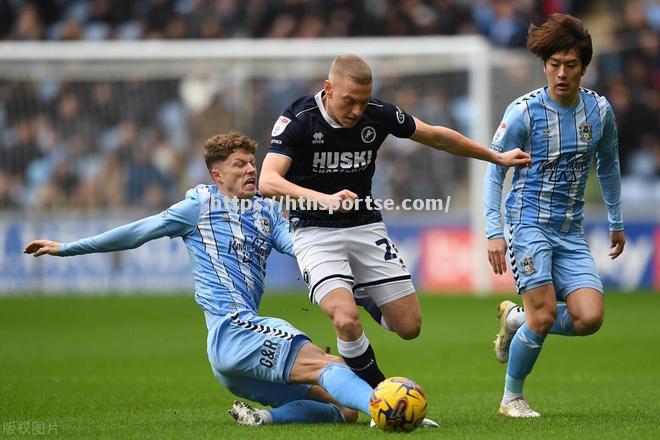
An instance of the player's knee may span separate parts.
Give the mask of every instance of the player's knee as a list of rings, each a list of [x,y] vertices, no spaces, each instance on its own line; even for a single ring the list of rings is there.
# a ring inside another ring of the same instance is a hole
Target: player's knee
[[[597,332],[601,327],[603,323],[604,319],[604,315],[599,313],[595,313],[584,316],[581,316],[576,324],[576,331],[579,335],[584,336],[593,334]]]
[[[333,323],[334,327],[340,335],[356,338],[360,337],[362,330],[361,324],[357,310],[353,311],[345,311],[336,313],[333,317]]]
[[[549,332],[553,325],[556,317],[556,309],[549,309],[535,312],[533,317],[531,316],[527,318],[527,326],[534,331],[540,334],[545,335]]]
[[[421,318],[417,318],[411,319],[395,327],[395,331],[399,337],[405,340],[409,340],[417,338],[421,332]]]

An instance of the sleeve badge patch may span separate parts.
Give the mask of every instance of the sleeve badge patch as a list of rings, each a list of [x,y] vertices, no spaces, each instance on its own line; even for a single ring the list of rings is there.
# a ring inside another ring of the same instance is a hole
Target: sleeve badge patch
[[[284,116],[280,116],[277,120],[273,127],[271,134],[274,137],[278,136],[283,133],[288,125],[291,121],[292,120]]]
[[[507,127],[507,123],[501,123],[496,132],[493,138],[493,142],[500,142],[503,138],[506,132]]]

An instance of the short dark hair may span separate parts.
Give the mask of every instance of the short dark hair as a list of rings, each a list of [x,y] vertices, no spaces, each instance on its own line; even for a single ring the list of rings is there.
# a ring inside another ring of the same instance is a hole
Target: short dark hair
[[[570,15],[554,13],[550,16],[547,21],[540,26],[530,25],[528,32],[527,46],[530,52],[542,59],[544,64],[553,54],[576,48],[584,70],[591,61],[593,52],[591,36],[581,20]]]
[[[216,135],[210,138],[205,142],[204,149],[204,159],[208,169],[211,170],[214,163],[224,161],[233,153],[239,150],[243,150],[254,155],[257,147],[257,143],[246,135],[237,131],[232,131]]]

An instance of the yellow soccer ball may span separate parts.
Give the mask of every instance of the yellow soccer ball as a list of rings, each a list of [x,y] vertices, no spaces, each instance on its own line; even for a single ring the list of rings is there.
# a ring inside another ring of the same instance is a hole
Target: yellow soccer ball
[[[378,427],[387,432],[410,432],[417,428],[426,416],[428,406],[426,397],[421,387],[410,379],[402,377],[392,377],[383,381],[375,388],[370,401],[370,411],[372,418]]]

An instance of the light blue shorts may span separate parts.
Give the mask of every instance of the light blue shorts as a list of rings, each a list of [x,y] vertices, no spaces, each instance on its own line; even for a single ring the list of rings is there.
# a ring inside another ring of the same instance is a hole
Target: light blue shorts
[[[258,316],[250,312],[238,312],[219,317],[205,311],[208,330],[207,352],[214,374],[223,385],[235,395],[273,407],[279,406],[287,402],[306,398],[311,385],[287,383],[292,366],[301,347],[310,341],[306,335],[282,319]]]
[[[582,233],[562,233],[550,228],[546,228],[536,225],[519,224],[505,226],[505,236],[508,248],[507,256],[519,294],[531,289],[553,283],[557,300],[564,301],[569,294],[580,288],[592,288],[603,293],[603,286],[590,250]]]

